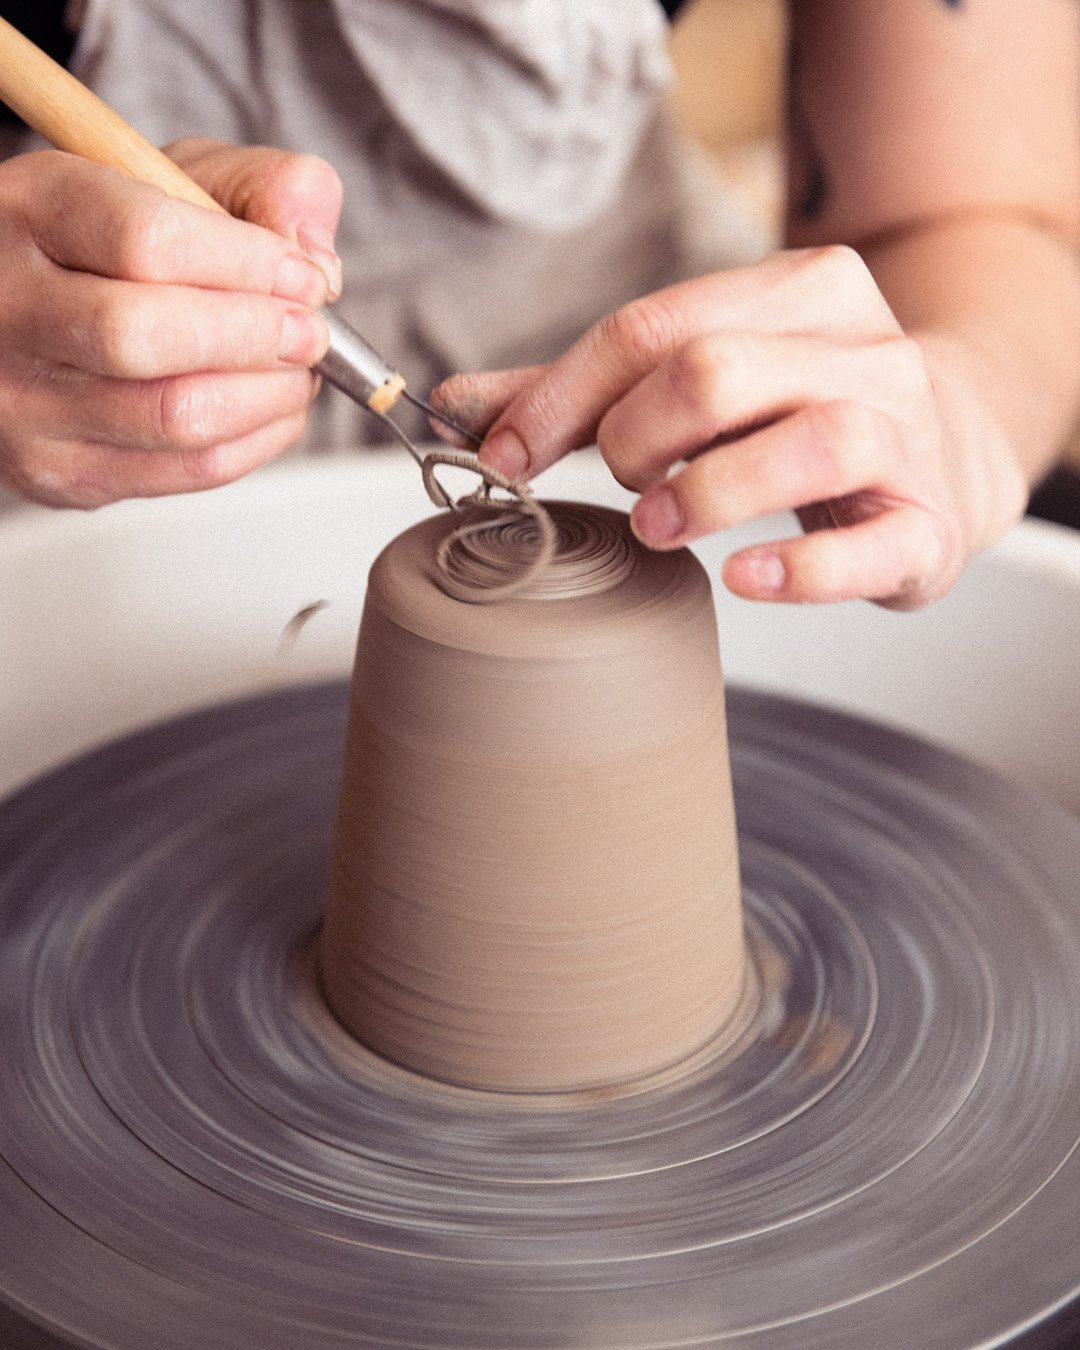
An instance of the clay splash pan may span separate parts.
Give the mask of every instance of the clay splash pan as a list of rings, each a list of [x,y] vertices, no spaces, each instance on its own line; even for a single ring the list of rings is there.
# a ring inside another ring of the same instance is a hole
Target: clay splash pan
[[[740,1042],[653,1087],[619,1094],[502,1094],[455,1088],[396,1067],[359,1046],[329,1013],[313,975],[313,948],[322,919],[348,689],[336,683],[219,707],[119,741],[39,780],[0,807],[0,1342],[31,1347],[501,1347],[955,1347],[1074,1344],[1064,1320],[1080,1285],[1080,897],[1080,826],[1052,804],[934,747],[853,718],[740,690],[729,695],[729,722],[748,950],[757,997]]]

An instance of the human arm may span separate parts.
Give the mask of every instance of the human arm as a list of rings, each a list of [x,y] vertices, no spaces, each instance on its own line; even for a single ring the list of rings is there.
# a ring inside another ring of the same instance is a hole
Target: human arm
[[[619,480],[645,493],[633,516],[640,535],[654,545],[671,546],[770,511],[797,508],[810,534],[731,557],[724,578],[737,593],[760,598],[825,600],[864,595],[906,609],[944,593],[971,552],[991,542],[1021,513],[1027,489],[1052,460],[1075,413],[1080,381],[1080,287],[1076,249],[1080,205],[1080,7],[1071,0],[893,0],[887,7],[854,0],[802,0],[792,6],[791,203],[787,240],[800,251],[780,253],[755,268],[695,280],[635,303],[605,320],[549,369],[534,372],[457,377],[437,397],[493,426],[485,457],[509,469],[507,429],[525,444],[530,475],[594,437]],[[669,466],[688,456],[692,461],[666,482]]]

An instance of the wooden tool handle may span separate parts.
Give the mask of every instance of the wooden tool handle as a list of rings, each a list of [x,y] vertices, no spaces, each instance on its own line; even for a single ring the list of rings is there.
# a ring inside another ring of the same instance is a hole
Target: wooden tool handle
[[[172,161],[137,132],[113,110],[5,20],[0,17],[0,99],[54,147],[92,161],[124,171],[136,179],[162,189],[171,196],[207,208],[223,212],[223,208]]]

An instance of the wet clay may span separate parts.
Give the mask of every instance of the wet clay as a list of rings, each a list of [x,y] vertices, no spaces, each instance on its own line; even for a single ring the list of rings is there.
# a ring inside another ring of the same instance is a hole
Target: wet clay
[[[549,506],[558,534],[555,558],[524,594],[496,605],[466,604],[441,590],[436,559],[453,568],[456,588],[496,586],[529,556],[529,519],[504,519],[466,534],[449,559],[439,547],[461,519],[442,514],[395,538],[372,567],[354,671],[326,921],[320,944],[321,977],[332,1009],[349,1030],[374,1051],[419,1073],[470,1087],[516,1092],[562,1092],[630,1083],[673,1065],[736,1027],[746,972],[722,681],[713,603],[706,572],[688,551],[654,554],[637,544],[622,513],[556,502]]]
[[[332,1017],[312,973],[312,941],[322,917],[349,688],[338,682],[258,695],[138,732],[46,774],[0,807],[0,1347],[45,1350],[341,1350],[362,1345],[454,1350],[651,1350],[722,1345],[728,1350],[959,1350],[1080,1346],[1080,1154],[1076,1105],[1080,1097],[1080,822],[1053,802],[931,745],[852,717],[742,689],[727,694],[749,963],[760,975],[754,1020],[726,1052],[679,1065],[652,1090],[534,1096],[460,1090],[405,1071],[366,1049]]]

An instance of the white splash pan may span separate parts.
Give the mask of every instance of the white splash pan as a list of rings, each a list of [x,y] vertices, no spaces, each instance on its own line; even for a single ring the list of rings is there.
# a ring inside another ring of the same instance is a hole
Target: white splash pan
[[[398,531],[430,511],[415,468],[405,456],[359,452],[349,459],[299,460],[264,470],[231,487],[187,497],[124,503],[89,514],[24,508],[0,520],[0,793],[98,742],[191,708],[258,691],[346,674],[351,664],[367,569],[378,551]],[[736,600],[719,584],[720,563],[733,548],[770,534],[769,525],[731,531],[696,548],[714,578],[727,679],[816,700],[923,734],[1047,790],[1080,813],[1080,533],[1025,521],[997,547],[973,562],[949,598],[915,615],[894,615],[864,603],[825,607],[769,606]],[[543,493],[625,507],[630,500],[593,454],[573,455],[544,477]],[[298,609],[323,598],[330,606],[312,618],[291,650],[279,652],[281,630]]]

